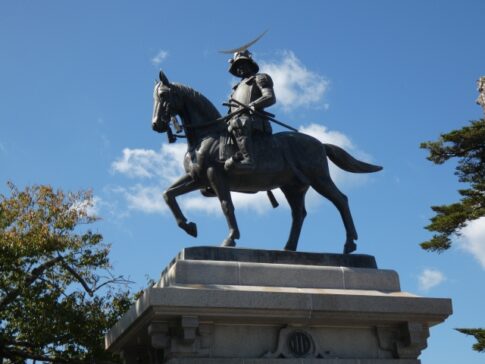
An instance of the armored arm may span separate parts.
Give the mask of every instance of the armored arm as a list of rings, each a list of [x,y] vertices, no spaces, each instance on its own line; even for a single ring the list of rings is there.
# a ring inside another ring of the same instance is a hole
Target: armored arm
[[[266,74],[257,74],[255,78],[255,84],[259,89],[261,93],[260,97],[250,103],[249,106],[257,110],[262,110],[272,105],[276,102],[276,99],[273,87],[273,82],[270,76]]]

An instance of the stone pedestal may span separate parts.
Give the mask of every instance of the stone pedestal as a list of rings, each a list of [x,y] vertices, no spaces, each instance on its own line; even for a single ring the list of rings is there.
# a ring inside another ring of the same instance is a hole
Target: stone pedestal
[[[397,273],[391,270],[378,269],[374,257],[363,255],[320,254],[205,247],[186,248],[171,262],[156,285],[147,289],[136,303],[105,337],[107,350],[120,353],[126,364],[210,364],[378,364],[418,364],[420,352],[426,347],[430,327],[445,320],[452,312],[450,299],[420,297],[401,291]]]

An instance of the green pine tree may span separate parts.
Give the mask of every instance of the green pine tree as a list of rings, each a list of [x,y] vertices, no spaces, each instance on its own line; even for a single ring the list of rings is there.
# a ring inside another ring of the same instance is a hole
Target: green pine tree
[[[440,253],[450,248],[454,237],[460,236],[460,231],[469,222],[485,216],[485,118],[477,121],[472,121],[470,125],[441,135],[438,141],[421,143],[421,147],[429,151],[428,159],[437,164],[441,164],[453,158],[458,158],[455,174],[461,182],[466,183],[468,188],[462,189],[458,191],[461,196],[460,201],[447,205],[432,206],[432,210],[437,214],[431,218],[431,222],[425,229],[435,233],[431,239],[420,244],[423,249]],[[477,342],[472,349],[485,352],[485,328],[478,329],[456,329],[461,332],[475,337]]]

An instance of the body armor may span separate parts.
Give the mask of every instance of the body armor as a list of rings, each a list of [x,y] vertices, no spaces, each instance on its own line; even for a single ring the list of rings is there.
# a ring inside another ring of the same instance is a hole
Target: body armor
[[[261,110],[274,104],[273,82],[270,76],[264,73],[260,73],[241,80],[238,84],[233,87],[233,91],[230,97],[246,105],[252,105]],[[231,107],[231,112],[237,110]]]
[[[257,74],[242,80],[233,87],[231,98],[243,104],[254,108],[259,111],[263,111],[267,107],[275,103],[275,98],[273,90],[273,83],[269,75],[265,74]],[[272,134],[271,126],[268,120],[257,115],[245,111],[229,120],[229,132],[242,128],[249,129],[246,133],[252,134],[253,132],[257,132],[267,134]],[[233,112],[239,109],[239,105],[230,106],[229,113]]]
[[[272,132],[271,126],[268,120],[249,111],[245,111],[235,116],[228,121],[228,129],[235,139],[239,150],[242,155],[242,164],[253,166],[253,144],[252,137],[254,133],[271,134]],[[273,83],[269,75],[265,74],[256,74],[243,79],[238,84],[233,87],[233,91],[230,98],[259,111],[275,103],[275,98],[273,88]],[[239,110],[240,106],[234,105],[229,108],[229,113]]]
[[[257,98],[262,94],[259,91],[259,96],[254,95],[259,89],[254,86],[255,75],[250,77],[242,80],[238,84],[234,86],[233,91],[231,95],[231,99],[234,99],[246,105],[249,105],[249,103]],[[239,107],[235,106],[230,108],[230,112],[234,111]]]

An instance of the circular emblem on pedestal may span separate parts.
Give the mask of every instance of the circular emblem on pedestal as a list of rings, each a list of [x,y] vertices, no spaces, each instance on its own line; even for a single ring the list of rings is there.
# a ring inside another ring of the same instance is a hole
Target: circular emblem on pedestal
[[[312,343],[311,339],[308,334],[302,331],[296,331],[291,333],[288,337],[287,342],[288,347],[291,353],[297,357],[301,357],[308,354],[312,347]]]

